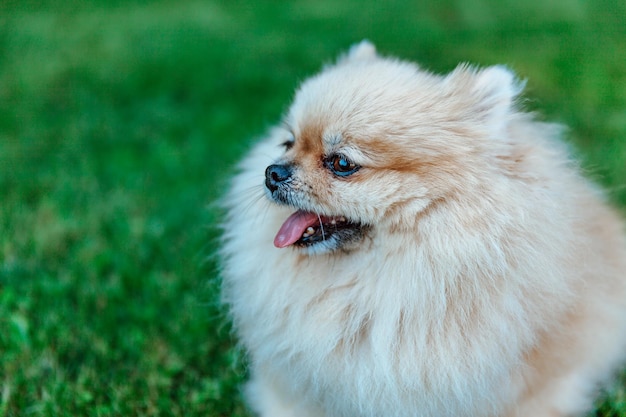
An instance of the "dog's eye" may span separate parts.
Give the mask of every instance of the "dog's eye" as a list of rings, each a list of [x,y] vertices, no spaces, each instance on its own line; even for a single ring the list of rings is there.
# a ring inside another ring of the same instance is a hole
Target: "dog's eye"
[[[295,138],[293,134],[290,134],[288,138],[282,143],[280,144],[286,149],[284,150],[289,150],[293,147],[295,140]]]
[[[335,174],[339,176],[348,176],[352,174],[357,171],[360,167],[345,157],[341,155],[333,155],[326,160],[326,164],[331,171]]]

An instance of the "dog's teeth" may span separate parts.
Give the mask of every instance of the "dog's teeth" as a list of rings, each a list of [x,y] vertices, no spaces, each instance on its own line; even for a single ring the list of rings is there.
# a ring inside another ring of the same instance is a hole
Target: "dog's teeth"
[[[345,217],[342,216],[338,218],[338,221],[343,222],[344,222],[346,221]]]
[[[305,231],[302,236],[304,237],[308,237],[314,234],[315,233],[315,229],[312,227],[308,227]]]
[[[332,225],[336,225],[336,221],[337,223],[336,219],[332,219],[331,222]]]

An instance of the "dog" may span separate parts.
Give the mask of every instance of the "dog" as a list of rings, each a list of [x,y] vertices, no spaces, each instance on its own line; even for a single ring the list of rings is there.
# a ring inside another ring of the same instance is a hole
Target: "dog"
[[[224,200],[222,259],[222,297],[232,315],[235,330],[249,357],[251,378],[244,391],[251,409],[262,417],[524,417],[573,416],[589,411],[599,387],[609,381],[626,357],[626,245],[623,222],[596,186],[584,178],[561,138],[563,129],[524,112],[518,104],[523,85],[507,67],[496,66],[479,69],[463,64],[444,77],[423,70],[413,63],[381,56],[370,42],[364,41],[301,85],[282,123],[270,131],[242,161]]]

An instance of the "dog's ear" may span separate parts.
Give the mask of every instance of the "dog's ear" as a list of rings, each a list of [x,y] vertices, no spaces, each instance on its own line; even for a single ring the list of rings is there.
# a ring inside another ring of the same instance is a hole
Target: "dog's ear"
[[[518,80],[512,71],[504,66],[493,66],[480,70],[476,70],[466,65],[458,66],[447,78],[445,83],[454,90],[451,94],[461,98],[472,111],[472,114],[485,123],[495,133],[501,132],[508,122],[508,116],[515,111],[515,101],[524,88],[525,82]]]
[[[368,40],[364,40],[356,44],[352,45],[347,54],[343,55],[339,57],[338,64],[359,61],[368,61],[377,58],[377,54],[375,46]]]
[[[472,91],[476,99],[491,107],[493,111],[500,112],[508,112],[512,107],[517,96],[522,92],[525,83],[518,80],[513,72],[504,66],[494,66],[481,70],[476,75]]]

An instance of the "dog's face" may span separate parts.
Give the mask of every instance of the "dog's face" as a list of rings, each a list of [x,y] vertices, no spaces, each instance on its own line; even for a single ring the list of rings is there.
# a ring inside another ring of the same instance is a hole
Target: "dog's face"
[[[367,42],[355,47],[335,65],[302,85],[284,122],[274,135],[284,148],[284,154],[266,169],[265,185],[270,199],[279,204],[293,207],[294,211],[277,233],[274,244],[278,247],[296,246],[313,253],[327,252],[339,249],[356,249],[367,235],[413,228],[422,211],[437,201],[463,191],[488,161],[492,139],[504,131],[511,101],[517,92],[510,73],[502,68],[490,68],[481,72],[462,67],[446,77],[436,76],[420,70],[412,64],[381,58]]]

